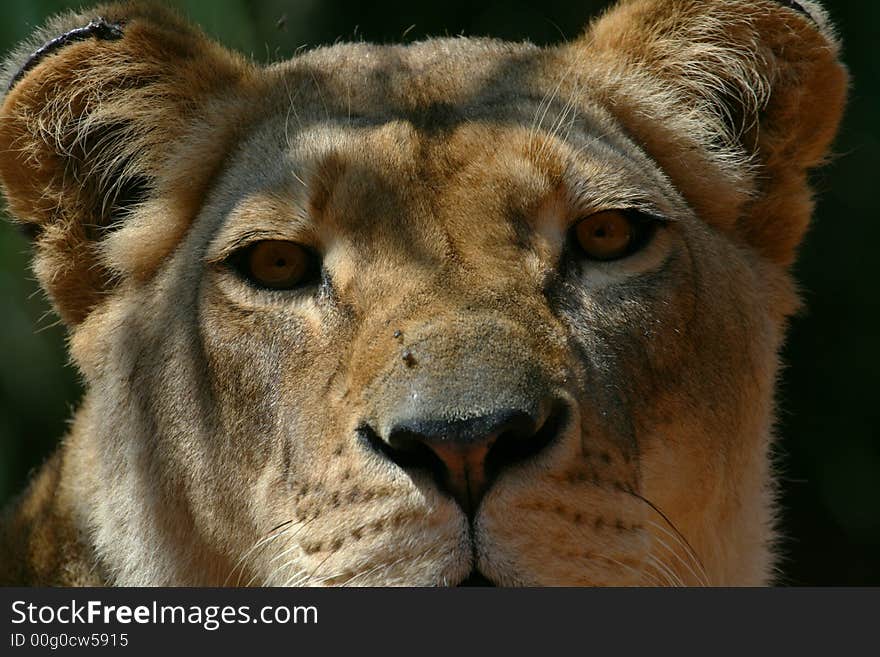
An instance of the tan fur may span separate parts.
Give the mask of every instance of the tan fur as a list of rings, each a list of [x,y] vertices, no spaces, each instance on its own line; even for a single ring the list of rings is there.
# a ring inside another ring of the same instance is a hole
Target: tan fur
[[[806,172],[822,160],[836,130],[848,83],[828,21],[816,2],[801,2],[813,18],[769,0],[623,0],[571,43],[549,48],[474,39],[433,40],[402,47],[343,43],[262,68],[226,51],[166,10],[125,3],[56,19],[6,64],[8,80],[41,43],[99,16],[123,26],[123,39],[74,42],[43,59],[14,85],[0,108],[0,178],[12,214],[37,228],[35,271],[70,330],[71,352],[89,387],[69,436],[6,515],[0,547],[0,582],[25,584],[218,585],[454,585],[476,569],[499,585],[756,585],[774,578],[773,487],[769,458],[777,352],[797,301],[788,269],[812,212]],[[568,412],[561,433],[539,453],[503,468],[472,518],[423,469],[400,466],[362,439],[365,426],[385,441],[403,409],[430,407],[450,421],[539,395]],[[326,283],[310,292],[262,292],[239,279],[226,264],[231,253],[252,239],[282,239],[304,244],[322,256]],[[643,209],[669,218],[646,249],[619,262],[572,262],[570,228],[580,217],[615,207]]]

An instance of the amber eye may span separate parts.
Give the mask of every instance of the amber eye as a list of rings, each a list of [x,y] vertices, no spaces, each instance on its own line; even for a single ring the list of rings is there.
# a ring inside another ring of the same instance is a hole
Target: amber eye
[[[574,228],[575,237],[584,254],[589,258],[595,260],[606,261],[618,259],[630,254],[638,246],[643,233],[642,222],[637,222],[628,212],[616,210],[609,210],[596,213],[580,221]]]
[[[234,264],[239,271],[253,283],[261,287],[283,290],[295,288],[305,282],[314,271],[314,257],[305,247],[292,242],[276,240],[263,240],[245,249]]]

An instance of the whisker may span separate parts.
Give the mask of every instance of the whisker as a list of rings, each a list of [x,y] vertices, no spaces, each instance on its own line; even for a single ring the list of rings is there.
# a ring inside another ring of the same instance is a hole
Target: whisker
[[[674,540],[682,547],[706,579],[708,580],[708,575],[699,558],[687,542],[683,540],[681,536],[671,531],[667,528],[647,518],[647,522],[655,528]]]
[[[685,585],[681,578],[670,565],[666,564],[655,555],[649,555],[649,559],[655,567],[659,569],[666,574],[671,585],[679,587],[685,587]]]
[[[594,557],[604,560],[628,570],[639,577],[647,576],[652,578],[654,586],[660,585],[656,577],[651,576],[650,573],[645,572],[644,569],[640,571],[639,569],[608,556],[601,554],[595,554]]]
[[[353,576],[340,585],[344,587],[350,586],[352,582],[360,578],[367,577],[377,571],[383,570],[387,570],[411,557],[407,555],[387,564],[380,564],[369,570]]]
[[[569,127],[576,121],[576,117],[575,110],[576,106],[575,99],[580,91],[576,87],[564,105],[562,110],[556,118],[549,131],[549,137],[557,137],[562,134],[562,129],[566,122],[569,121]],[[573,115],[570,122],[569,115]]]
[[[294,543],[270,559],[266,565],[270,565],[299,547],[299,543]],[[301,525],[292,535],[288,537],[288,540],[292,540],[307,526],[318,516],[315,516],[308,520],[304,521]],[[264,583],[268,583],[274,575],[284,568],[290,565],[290,561],[283,564],[276,568],[263,579]],[[245,587],[250,587],[259,576],[256,572],[247,583]]]
[[[314,584],[322,584],[328,581],[339,578],[348,572],[347,570],[343,570],[330,575],[324,576],[319,579],[315,579],[311,582]]]
[[[704,563],[685,536],[681,532],[677,527],[663,511],[652,502],[640,494],[629,489],[626,493],[642,501],[661,517],[678,538],[688,550],[699,566],[702,572],[707,574],[707,580],[708,576]]]
[[[701,568],[700,564],[696,562],[694,556],[688,550],[686,552],[696,564],[700,572],[696,572],[683,558],[664,541],[656,536],[651,537],[680,561],[689,571],[700,585],[706,587],[710,586],[707,573]],[[685,544],[680,541],[677,536],[657,523],[648,520],[649,524],[673,538],[681,545],[686,548]]]
[[[254,545],[241,556],[223,582],[223,586],[227,586],[231,577],[239,568],[243,568],[246,559],[256,550],[283,535],[289,530],[289,526],[294,520],[289,520],[271,529],[268,533],[256,541]],[[238,580],[236,582],[236,586],[239,586],[243,569],[239,574]]]
[[[651,562],[649,558],[647,565],[652,569],[653,573],[654,586],[661,587],[675,586],[669,579],[669,577],[662,572],[655,563]],[[645,574],[649,574],[647,570]]]
[[[567,70],[563,72],[554,88],[547,93],[541,101],[538,106],[530,128],[529,151],[532,151],[534,137],[536,137],[541,128],[549,110],[570,70]]]
[[[325,558],[321,560],[313,570],[309,573],[302,572],[296,573],[284,582],[283,587],[298,586],[311,586],[315,583],[314,578],[320,568],[333,556],[338,553],[333,552],[329,552]]]

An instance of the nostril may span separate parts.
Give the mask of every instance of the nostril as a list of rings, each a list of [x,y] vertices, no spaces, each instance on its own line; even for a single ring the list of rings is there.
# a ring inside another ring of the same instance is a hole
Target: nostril
[[[530,416],[527,423],[512,425],[499,435],[488,451],[485,467],[489,477],[494,477],[503,469],[518,462],[525,461],[535,456],[549,446],[564,429],[568,422],[569,414],[567,406],[561,403],[556,403],[550,406],[550,411],[541,424],[536,427]]]
[[[444,464],[434,451],[426,444],[418,434],[404,430],[393,430],[384,441],[369,424],[362,424],[357,431],[360,438],[375,450],[383,454],[388,459],[404,469],[419,468],[428,469],[440,477],[445,468]]]

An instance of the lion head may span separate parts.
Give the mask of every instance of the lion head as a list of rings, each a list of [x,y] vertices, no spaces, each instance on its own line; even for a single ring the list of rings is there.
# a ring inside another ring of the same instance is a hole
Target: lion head
[[[89,387],[56,466],[55,517],[65,518],[79,559],[106,584],[451,585],[759,584],[769,581],[773,567],[773,490],[769,455],[778,349],[797,299],[788,269],[812,211],[806,172],[821,161],[836,130],[847,86],[834,35],[816,2],[627,0],[606,13],[573,42],[546,48],[481,39],[438,39],[402,46],[335,44],[265,68],[229,52],[168,11],[138,4],[111,5],[54,20],[8,63],[0,128],[0,175],[10,209],[35,235],[35,271],[70,330],[71,353]]]

